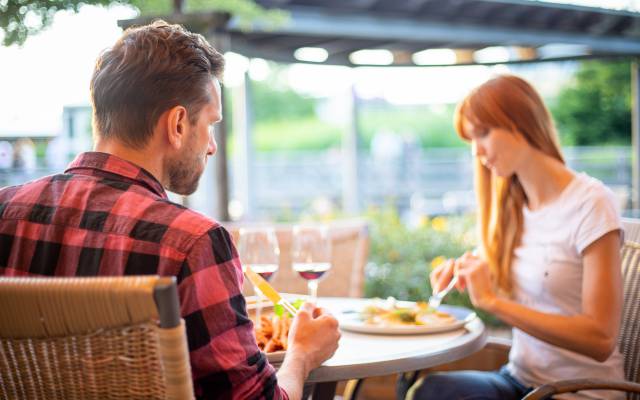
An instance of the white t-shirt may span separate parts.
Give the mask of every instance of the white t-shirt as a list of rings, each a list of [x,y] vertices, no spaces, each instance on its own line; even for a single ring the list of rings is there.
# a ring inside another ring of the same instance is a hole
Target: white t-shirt
[[[613,230],[622,229],[614,194],[599,181],[584,174],[576,174],[574,178],[553,203],[538,210],[531,211],[524,207],[524,228],[520,246],[515,249],[512,267],[513,299],[519,303],[542,312],[565,315],[575,315],[582,312],[582,293],[583,267],[581,254],[584,249],[605,234]],[[624,379],[622,356],[617,348],[607,361],[601,363],[583,355],[549,344],[514,327],[512,347],[509,358],[508,370],[514,377],[527,386],[536,386],[556,380],[584,378]],[[608,391],[583,391],[575,394],[567,394],[554,397],[561,399],[624,399],[624,393]]]

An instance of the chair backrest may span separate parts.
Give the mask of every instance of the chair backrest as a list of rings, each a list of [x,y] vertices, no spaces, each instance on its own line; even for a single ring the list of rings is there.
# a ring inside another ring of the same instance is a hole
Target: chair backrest
[[[620,336],[620,349],[624,356],[625,362],[625,371],[626,379],[633,382],[640,382],[640,243],[630,241],[626,241],[622,251],[622,269],[624,289],[624,299],[622,321]],[[635,394],[633,399],[640,399],[640,395]]]
[[[330,233],[332,238],[332,268],[320,282],[317,295],[335,297],[362,297],[364,293],[364,270],[367,260],[369,248],[368,224],[363,220],[354,220],[334,221],[329,224]],[[280,249],[280,258],[279,269],[271,281],[272,285],[281,292],[307,294],[306,281],[300,277],[292,269],[291,264],[292,224],[278,224],[274,226]],[[225,224],[237,242],[240,228],[248,224]],[[253,291],[246,279],[243,291],[244,295],[252,295]]]
[[[625,235],[625,241],[630,241],[640,243],[640,219],[630,218],[622,218],[622,222]]]
[[[173,399],[194,398],[184,324],[180,318],[175,279],[153,276],[128,277],[44,278],[20,277],[0,277],[0,399],[137,399]]]

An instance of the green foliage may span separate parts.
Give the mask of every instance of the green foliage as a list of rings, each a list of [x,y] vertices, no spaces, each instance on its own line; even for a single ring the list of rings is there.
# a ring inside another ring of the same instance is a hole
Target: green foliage
[[[631,120],[631,105],[630,66],[629,62],[586,61],[581,64],[574,81],[561,91],[555,104],[551,109],[557,123],[564,145],[575,145],[630,144]]]
[[[364,106],[360,111],[359,124],[364,146],[369,147],[371,141],[375,134],[382,131],[394,132],[398,134],[413,136],[417,138],[423,147],[462,147],[465,143],[456,135],[453,124],[454,105],[445,105],[429,106],[425,105],[415,106],[402,106],[379,105],[375,106]]]
[[[107,6],[113,4],[127,4],[133,6],[143,15],[170,15],[173,11],[174,0],[0,0],[0,31],[5,34],[1,44],[8,46],[15,44],[22,45],[30,35],[36,34],[50,25],[56,12],[64,10],[78,12],[82,5],[94,5]],[[278,26],[286,22],[289,14],[280,10],[269,10],[257,4],[252,0],[185,0],[185,12],[214,11],[231,13],[236,17],[241,28],[248,30],[255,24],[260,23],[268,28]]]
[[[313,117],[307,118],[292,118],[289,120],[279,120],[256,123],[254,134],[254,143],[258,151],[297,150],[319,150],[340,147],[342,131],[341,127],[324,123]]]
[[[3,45],[8,46],[12,44],[23,44],[28,36],[39,32],[51,23],[56,12],[62,10],[70,10],[77,12],[82,4],[107,5],[116,2],[113,0],[4,0],[0,0],[0,29],[4,34]]]
[[[391,296],[401,300],[426,301],[432,292],[428,277],[432,268],[449,258],[458,257],[475,246],[474,221],[473,216],[437,217],[432,219],[424,217],[417,228],[409,228],[401,221],[395,209],[390,207],[382,209],[371,209],[367,214],[370,225],[371,243],[369,261],[366,268],[365,289],[365,296],[385,298]],[[473,308],[467,295],[454,291],[445,298],[445,303]],[[493,325],[498,324],[498,320],[489,314],[476,310],[484,321]]]
[[[259,23],[268,28],[274,28],[283,24],[288,20],[288,13],[281,10],[273,9],[267,9],[256,3],[252,0],[188,0],[186,3],[186,12],[214,11],[227,12],[232,14],[237,18],[240,28],[244,30],[250,30],[255,24]]]
[[[300,119],[306,119],[314,117],[315,113],[316,100],[312,98],[303,96],[283,85],[276,85],[270,80],[268,81],[251,81],[251,85],[254,117],[257,123],[279,121],[288,121]]]
[[[321,121],[316,116],[315,110],[319,100],[299,94],[287,87],[283,73],[284,69],[271,65],[273,70],[268,80],[262,81],[251,81],[252,110],[254,114],[254,144],[257,150],[265,152],[287,150],[322,150],[340,146],[343,130],[340,126]],[[225,119],[230,122],[233,111],[231,101],[225,104]],[[227,98],[233,95],[229,91]]]
[[[264,81],[251,81],[251,87],[252,109],[254,121],[253,139],[256,150],[262,152],[289,150],[323,150],[336,147],[340,147],[343,128],[335,124],[324,122],[318,119],[315,112],[318,100],[298,93],[289,88],[286,82],[286,70],[272,63],[270,77]],[[224,112],[228,130],[233,131],[233,102],[228,100],[233,96],[233,90],[226,87]],[[235,141],[231,140],[229,144],[232,148]]]
[[[342,138],[348,127],[318,120],[314,111],[319,100],[302,96],[289,89],[274,89],[271,82],[254,82],[252,86],[254,90],[253,95],[255,119],[255,141],[258,151],[289,150],[324,150],[340,146]],[[387,131],[416,138],[422,147],[460,147],[466,145],[455,133],[452,123],[453,106],[443,106],[435,108],[422,106],[418,107],[385,108],[365,107],[360,111],[359,124],[363,149],[369,148],[372,139],[377,132]]]

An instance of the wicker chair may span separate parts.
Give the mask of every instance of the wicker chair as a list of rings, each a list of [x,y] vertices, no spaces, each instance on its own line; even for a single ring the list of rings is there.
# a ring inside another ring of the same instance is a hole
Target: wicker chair
[[[367,223],[359,219],[334,221],[329,224],[330,233],[332,240],[332,268],[325,276],[319,286],[318,295],[332,297],[362,297],[364,293],[364,271],[369,249],[369,236]],[[306,281],[298,276],[291,267],[292,224],[276,224],[271,226],[275,229],[280,249],[280,263],[278,271],[270,282],[280,292],[306,294],[308,290]],[[229,230],[237,243],[240,228],[250,226],[260,226],[254,224],[226,223],[225,227]],[[245,280],[243,292],[247,297],[254,293],[249,281]]]
[[[0,399],[193,399],[193,391],[184,323],[180,317],[175,279],[154,276],[61,278],[0,277],[0,388]]]
[[[628,400],[640,400],[640,243],[626,241],[622,251],[622,262],[624,289],[624,300],[622,324],[619,341],[621,351],[624,357],[624,366],[626,381],[616,382],[594,379],[582,379],[552,382],[539,387],[524,398],[524,400],[534,400],[547,399],[556,394],[579,391],[589,389],[605,389],[620,390],[628,392]],[[625,221],[625,232],[628,228],[627,221]]]
[[[623,228],[624,226],[625,241],[630,241],[640,243],[640,220],[631,218],[622,218]]]

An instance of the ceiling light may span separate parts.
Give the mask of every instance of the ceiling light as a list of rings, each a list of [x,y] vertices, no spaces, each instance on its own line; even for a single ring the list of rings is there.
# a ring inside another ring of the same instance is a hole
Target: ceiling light
[[[294,54],[294,58],[300,61],[306,62],[310,62],[321,63],[327,60],[329,55],[327,50],[323,48],[315,47],[302,47],[295,50]]]
[[[394,60],[394,56],[389,50],[381,49],[366,49],[364,50],[359,50],[354,52],[349,55],[349,59],[353,64],[362,65],[389,65],[393,64]]]
[[[511,60],[511,54],[510,50],[506,47],[500,46],[495,46],[489,47],[475,51],[473,57],[475,62],[482,64],[483,63],[500,63],[507,62]]]
[[[412,57],[413,62],[417,65],[451,65],[456,64],[457,59],[455,51],[450,49],[429,49],[414,53]]]

